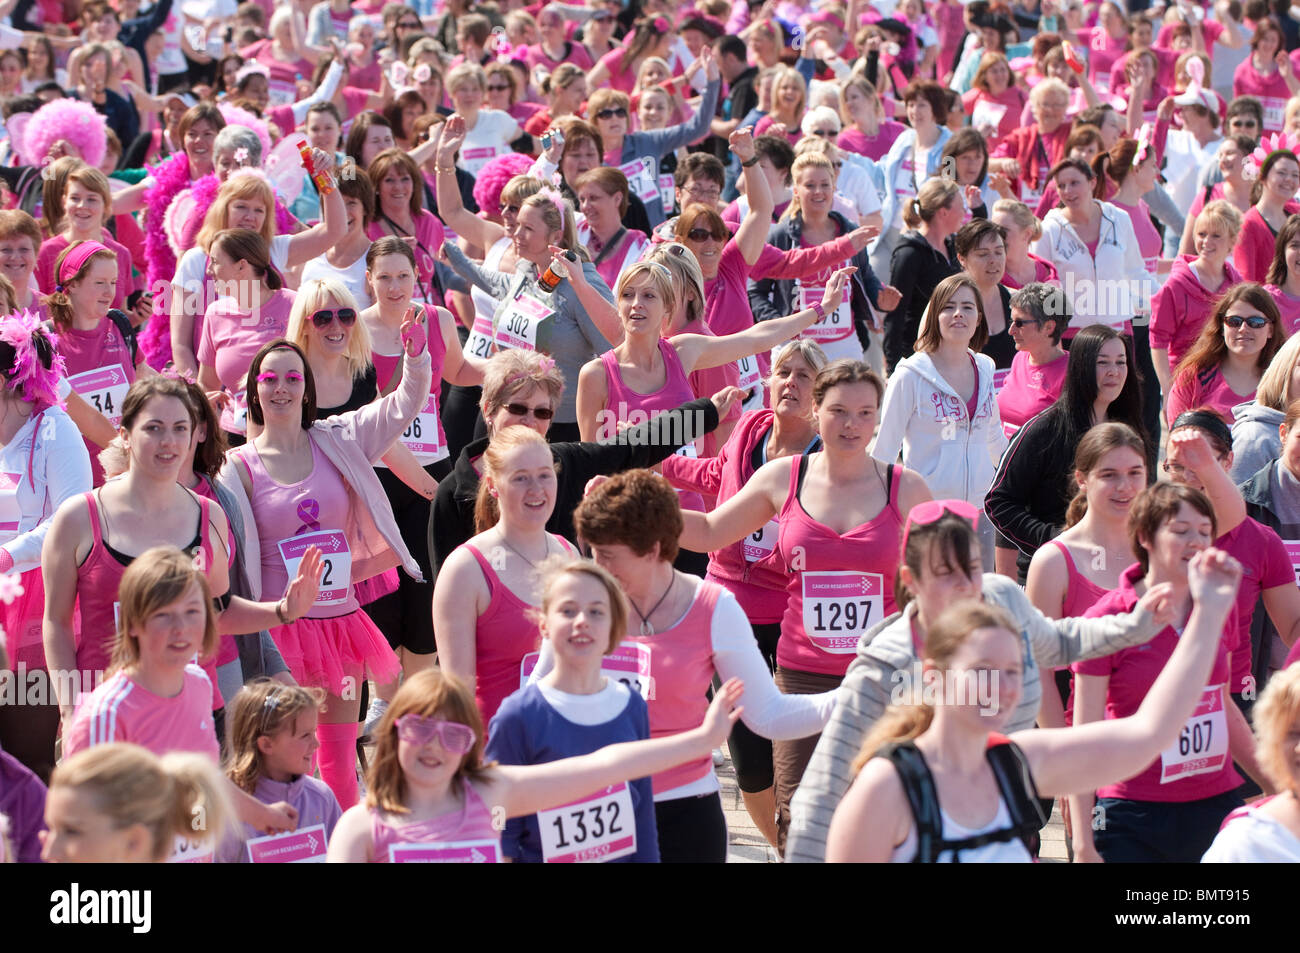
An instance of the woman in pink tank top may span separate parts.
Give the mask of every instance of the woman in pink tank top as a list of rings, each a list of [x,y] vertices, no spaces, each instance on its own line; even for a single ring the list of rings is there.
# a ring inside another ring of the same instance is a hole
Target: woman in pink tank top
[[[375,732],[376,749],[367,777],[365,802],[349,808],[340,819],[328,844],[329,863],[395,862],[487,863],[501,861],[500,832],[507,819],[538,813],[546,831],[583,830],[594,842],[600,838],[592,811],[603,821],[598,830],[606,831],[621,818],[630,824],[632,812],[626,782],[702,756],[727,737],[743,687],[736,679],[723,685],[700,725],[680,735],[608,745],[590,754],[534,765],[485,765],[483,754],[486,733],[473,696],[461,681],[438,670],[426,670],[405,681]],[[609,617],[604,616],[602,633],[593,625],[593,639],[609,644]],[[577,826],[584,817],[591,825]]]
[[[739,492],[705,517],[686,513],[682,544],[717,550],[761,529],[771,519],[779,517],[778,547],[765,562],[787,571],[789,596],[778,646],[776,682],[783,692],[794,694],[831,691],[838,687],[864,633],[894,612],[894,579],[899,564],[902,528],[906,513],[931,496],[919,474],[867,455],[885,386],[862,362],[835,361],[820,371],[814,384],[815,414],[823,442],[823,453],[774,461],[763,466]],[[818,735],[773,746],[775,788],[778,810],[778,834],[782,847],[789,822],[789,802],[816,745]]]
[[[50,670],[80,672],[81,690],[90,691],[108,664],[116,631],[116,587],[126,566],[143,551],[158,545],[180,545],[200,560],[210,587],[222,610],[219,616],[220,632],[251,633],[274,625],[278,616],[304,611],[315,596],[314,581],[298,576],[278,603],[255,603],[229,595],[228,523],[222,511],[179,484],[180,468],[194,439],[197,416],[183,381],[154,376],[134,384],[123,402],[122,439],[130,462],[126,473],[93,493],[67,500],[53,519],[43,560],[46,583],[45,648]],[[73,712],[75,693],[60,694],[59,703],[65,718]],[[74,609],[80,599],[81,631],[74,631]]]
[[[501,702],[521,686],[521,663],[525,655],[537,650],[540,635],[533,615],[540,598],[536,568],[547,557],[574,552],[569,542],[545,530],[556,501],[555,462],[544,438],[529,428],[514,425],[495,433],[483,457],[484,469],[476,507],[477,535],[457,548],[446,560],[436,581],[433,598],[434,627],[438,635],[440,667],[448,673],[475,687],[475,698],[484,724],[490,722]]]

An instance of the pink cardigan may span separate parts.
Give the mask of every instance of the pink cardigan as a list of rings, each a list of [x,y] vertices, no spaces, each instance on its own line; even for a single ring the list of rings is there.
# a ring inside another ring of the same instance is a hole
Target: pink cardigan
[[[1244,216],[1243,223],[1233,253],[1233,260],[1244,281],[1263,283],[1273,260],[1276,240],[1276,235],[1260,214],[1257,208],[1252,206]],[[1288,217],[1300,211],[1300,203],[1292,201],[1283,206]]]
[[[353,582],[360,582],[401,564],[412,578],[422,581],[421,570],[404,543],[389,502],[372,466],[388,449],[423,408],[427,401],[432,379],[431,357],[427,349],[418,358],[404,357],[402,381],[393,393],[360,409],[315,422],[308,431],[310,438],[342,475],[351,495],[353,521],[345,528],[353,555]],[[245,535],[239,542],[253,555],[260,551],[258,528],[236,465],[228,459],[218,477],[218,483],[233,495],[241,513]],[[260,600],[262,583],[258,558],[245,560],[252,600]]]

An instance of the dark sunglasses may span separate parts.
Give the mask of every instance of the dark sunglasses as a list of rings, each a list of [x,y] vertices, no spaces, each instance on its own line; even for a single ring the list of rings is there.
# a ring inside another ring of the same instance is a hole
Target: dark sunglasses
[[[396,24],[396,28],[417,29],[422,29],[422,22],[418,21],[401,21]]]
[[[553,419],[554,414],[554,410],[548,407],[530,407],[527,405],[519,403],[510,403],[506,405],[507,411],[513,416],[526,417],[531,413],[536,419],[544,421]]]
[[[623,107],[610,107],[598,111],[595,118],[602,120],[613,118],[625,118],[629,115],[627,109]]]
[[[1038,325],[1042,323],[1039,319],[1034,319],[1013,319],[1009,322],[1011,326],[1017,328],[1021,328],[1032,325]]]
[[[692,228],[687,234],[688,239],[695,242],[703,242],[712,239],[721,241],[711,230],[703,228]]]
[[[1266,317],[1256,315],[1243,318],[1242,316],[1230,315],[1224,318],[1225,325],[1232,328],[1239,328],[1244,324],[1251,328],[1256,330],[1265,328],[1269,322]]]
[[[511,87],[507,84],[490,84],[485,88],[489,91],[508,91]]]
[[[341,308],[336,311],[332,310],[323,310],[315,312],[311,319],[314,326],[318,329],[324,329],[330,326],[336,316],[341,326],[350,327],[355,324],[357,317],[357,312],[350,308]]]

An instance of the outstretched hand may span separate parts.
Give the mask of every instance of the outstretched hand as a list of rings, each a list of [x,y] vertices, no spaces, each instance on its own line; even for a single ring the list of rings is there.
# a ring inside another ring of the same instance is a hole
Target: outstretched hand
[[[299,564],[297,575],[289,584],[285,592],[286,614],[290,620],[296,620],[305,616],[317,598],[325,561],[321,551],[317,546],[310,546]]]
[[[417,357],[424,352],[427,345],[427,333],[424,323],[424,316],[413,306],[407,308],[400,329],[400,336],[408,356]]]
[[[829,314],[839,308],[844,299],[848,280],[858,269],[853,266],[846,266],[833,273],[826,286],[823,299],[821,303],[825,312]]]
[[[717,411],[720,420],[724,418],[739,401],[743,400],[746,393],[736,386],[728,386],[711,396],[711,400]]]
[[[877,309],[882,312],[888,313],[893,311],[901,304],[902,296],[900,290],[892,286],[884,286],[879,291],[877,297]]]
[[[701,729],[706,737],[708,749],[717,748],[727,739],[735,723],[743,712],[743,707],[738,707],[739,701],[743,694],[744,688],[743,681],[738,678],[731,678],[716,692],[703,721]]]

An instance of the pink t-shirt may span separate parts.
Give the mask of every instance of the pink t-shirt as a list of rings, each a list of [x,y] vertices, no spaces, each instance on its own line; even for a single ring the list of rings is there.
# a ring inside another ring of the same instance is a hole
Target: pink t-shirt
[[[262,40],[238,52],[247,60],[255,60],[269,70],[268,89],[271,105],[282,105],[294,103],[298,99],[296,83],[298,79],[311,79],[314,68],[310,61],[303,59],[290,63],[283,62],[275,58],[272,52],[272,40]]]
[[[723,336],[745,330],[753,325],[753,316],[748,301],[747,286],[750,270],[735,240],[730,238],[721,251],[716,277],[705,280],[705,322],[715,335]]]
[[[877,134],[873,137],[869,137],[854,126],[847,127],[840,132],[837,141],[839,147],[865,156],[875,161],[882,159],[906,126],[892,120],[882,120],[879,124]]]
[[[609,75],[606,82],[610,88],[626,93],[630,96],[634,89],[636,77],[631,70],[625,70],[620,64],[626,52],[625,47],[617,46],[600,58],[599,62],[606,67]]]
[[[121,418],[121,405],[130,386],[135,380],[135,370],[144,360],[144,352],[139,350],[133,363],[128,345],[116,325],[106,314],[94,329],[85,331],[70,328],[59,332],[58,352],[65,358],[68,379],[73,389],[116,426]],[[104,474],[98,458],[100,447],[83,437],[90,457],[93,483],[96,487],[104,483]]]
[[[768,131],[776,122],[773,116],[769,114],[759,119],[755,126],[754,135],[762,135]],[[802,130],[797,126],[792,128],[787,128],[786,136],[792,146],[797,144],[802,137]]]
[[[1118,208],[1127,213],[1133,225],[1138,242],[1139,249],[1144,259],[1148,273],[1154,277],[1163,245],[1162,240],[1151,219],[1150,211],[1144,200],[1139,199],[1137,206],[1126,205],[1112,199],[1111,202]]]
[[[1077,34],[1081,42],[1086,44],[1088,49],[1088,76],[1099,93],[1103,95],[1109,91],[1111,69],[1115,61],[1127,51],[1127,34],[1118,38],[1112,37],[1103,27],[1098,27],[1079,29]]]
[[[262,302],[257,323],[252,322],[252,314],[239,308],[234,298],[224,297],[210,305],[205,313],[203,334],[197,356],[201,365],[213,365],[223,385],[232,390],[243,390],[244,379],[253,358],[263,345],[285,333],[295,294],[287,289],[279,289]]]
[[[1215,541],[1215,545],[1241,561],[1244,570],[1235,605],[1236,638],[1229,646],[1232,654],[1230,692],[1242,693],[1250,684],[1252,660],[1251,624],[1257,601],[1262,591],[1280,586],[1294,585],[1295,579],[1291,558],[1277,533],[1248,516],[1241,524]]]
[[[1247,56],[1234,72],[1233,83],[1233,96],[1251,95],[1260,99],[1264,114],[1263,132],[1268,133],[1276,133],[1282,129],[1286,102],[1291,93],[1285,81],[1276,69],[1267,76],[1258,72],[1253,63],[1253,56]]]
[[[1207,690],[1195,716],[1188,719],[1189,733],[1193,718],[1206,755],[1222,750],[1222,763],[1211,771],[1189,775],[1184,762],[1181,766],[1177,741],[1139,774],[1130,779],[1098,790],[1096,796],[1165,803],[1183,803],[1218,796],[1242,783],[1227,752],[1226,706],[1234,704],[1228,695],[1230,641],[1235,640],[1235,622],[1230,620],[1226,635],[1220,639]],[[1125,649],[1108,656],[1076,663],[1071,667],[1078,675],[1109,676],[1105,720],[1134,715],[1175,649],[1180,634],[1167,625],[1147,644]],[[1119,588],[1107,594],[1085,613],[1088,618],[1130,612],[1139,598],[1133,585],[1141,578],[1141,567],[1135,564],[1124,572]],[[1200,723],[1210,721],[1209,733]],[[1162,775],[1170,778],[1162,784]]]
[[[1054,283],[1058,282],[1058,274],[1053,264],[1038,257],[1032,253],[1028,253],[1028,258],[1033,262],[1035,270],[1034,282],[1049,282]],[[1019,290],[1022,286],[1008,271],[1004,276],[1002,284],[1010,290]]]
[[[1234,419],[1232,408],[1241,403],[1253,401],[1256,395],[1253,391],[1245,396],[1232,390],[1216,366],[1198,373],[1183,372],[1172,385],[1166,408],[1167,420],[1172,423],[1180,414],[1189,410],[1208,406],[1229,422]]]
[[[579,43],[567,41],[561,59],[554,59],[547,55],[541,43],[527,47],[524,58],[530,72],[540,65],[548,72],[554,72],[562,63],[569,62],[577,66],[585,72],[589,72],[594,66],[593,60],[587,50]],[[611,74],[614,67],[610,66]]]
[[[1158,65],[1155,84],[1166,89],[1172,89],[1174,85],[1176,63],[1180,54],[1169,49],[1151,48],[1150,52],[1155,55]],[[1133,54],[1127,51],[1115,61],[1111,69],[1109,83],[1110,92],[1114,95],[1126,96],[1129,85],[1127,81],[1126,68]]]
[[[1055,402],[1062,389],[1068,362],[1068,354],[1062,354],[1059,358],[1044,365],[1031,365],[1027,352],[1018,351],[1013,358],[1010,370],[997,397],[998,406],[1006,435],[1011,436],[1030,419]]]
[[[67,238],[60,234],[45,240],[41,244],[33,277],[40,288],[52,290],[55,288],[55,267],[58,257],[70,244]],[[106,232],[99,241],[117,256],[118,274],[117,284],[111,308],[124,309],[127,297],[134,288],[131,265],[132,259],[127,249]]]
[[[975,115],[980,103],[987,103],[994,107],[1004,108],[1004,112],[997,124],[995,134],[985,140],[990,153],[1002,139],[1021,125],[1021,113],[1027,103],[1027,96],[1020,88],[1012,85],[999,96],[994,96],[981,89],[971,89],[962,95],[963,107],[967,115],[972,117],[972,125],[975,125]],[[984,117],[981,109],[981,125]]]
[[[179,695],[168,698],[159,696],[142,687],[124,672],[119,672],[106,680],[91,694],[81,696],[70,731],[64,742],[64,757],[101,744],[116,742],[137,744],[160,756],[170,752],[193,752],[209,756],[215,764],[220,754],[212,717],[213,688],[202,669],[192,664],[185,667],[184,687]]]
[[[1271,284],[1265,284],[1265,289],[1273,298],[1280,312],[1283,325],[1287,330],[1288,334],[1294,334],[1300,327],[1300,299],[1295,298],[1285,292],[1280,288]]]

